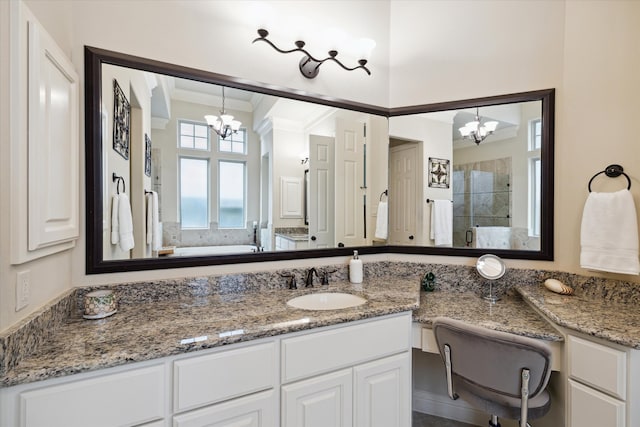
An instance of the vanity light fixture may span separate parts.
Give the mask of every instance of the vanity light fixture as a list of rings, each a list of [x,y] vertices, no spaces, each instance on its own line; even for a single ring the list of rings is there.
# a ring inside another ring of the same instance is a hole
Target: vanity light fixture
[[[478,145],[488,136],[492,134],[495,131],[499,121],[488,121],[481,125],[481,119],[479,115],[479,108],[477,108],[475,119],[474,121],[466,123],[464,127],[458,128],[464,140],[465,139],[471,139]]]
[[[279,48],[267,38],[269,32],[265,29],[257,29],[259,37],[253,40],[253,42],[262,41],[267,43],[277,51],[284,54],[295,52],[301,52],[306,56],[303,56],[299,63],[299,68],[304,77],[312,79],[318,75],[320,66],[325,62],[330,60],[336,63],[344,69],[348,71],[352,71],[358,69],[363,69],[368,75],[372,75],[370,71],[366,66],[368,60],[363,57],[357,61],[359,65],[351,68],[344,65],[341,61],[337,59],[338,51],[334,49],[328,51],[328,56],[323,59],[318,59],[311,55],[304,47],[306,43],[301,40],[294,41],[296,48],[288,50],[284,50]],[[362,50],[368,53],[375,47],[375,41],[368,39],[362,39],[360,42]]]
[[[234,116],[227,114],[225,110],[225,100],[224,85],[222,88],[222,109],[220,112],[220,117],[213,115],[206,115],[204,116],[209,127],[215,131],[222,139],[225,139],[233,133],[237,132],[241,125],[241,121],[234,120]]]

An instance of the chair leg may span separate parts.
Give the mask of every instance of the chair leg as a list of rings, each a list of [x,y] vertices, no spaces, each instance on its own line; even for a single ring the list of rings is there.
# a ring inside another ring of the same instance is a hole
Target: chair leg
[[[495,415],[491,415],[491,419],[489,421],[489,427],[501,427],[501,424],[500,424],[497,416]]]

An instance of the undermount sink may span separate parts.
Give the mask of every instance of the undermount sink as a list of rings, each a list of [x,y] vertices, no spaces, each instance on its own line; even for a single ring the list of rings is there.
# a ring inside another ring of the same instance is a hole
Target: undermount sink
[[[330,310],[341,309],[358,306],[365,303],[366,299],[358,296],[346,293],[313,293],[293,298],[287,301],[288,305],[295,308],[310,310]]]

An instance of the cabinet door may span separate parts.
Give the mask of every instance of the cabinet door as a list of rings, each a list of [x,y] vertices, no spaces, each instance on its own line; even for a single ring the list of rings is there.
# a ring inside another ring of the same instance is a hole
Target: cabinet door
[[[625,427],[625,403],[574,381],[569,380],[569,427],[601,426],[614,427]]]
[[[22,427],[88,427],[130,426],[164,418],[165,409],[165,377],[163,364],[66,383],[25,392],[20,395]]]
[[[362,365],[354,368],[355,382],[355,427],[411,427],[411,407],[410,403],[411,393],[410,362],[410,353],[404,353]]]
[[[272,341],[264,344],[254,345],[232,350],[221,351],[213,354],[176,361],[174,365],[174,410],[178,412],[211,404],[272,388],[276,381],[276,364],[275,345]]]
[[[282,427],[352,427],[352,377],[351,368],[283,386],[282,390]]]
[[[48,34],[35,22],[29,22],[29,126],[28,153],[28,249],[32,251],[78,238],[79,232],[79,188],[78,173],[79,153],[78,130],[78,78],[72,64],[64,55]]]
[[[281,200],[280,214],[280,218],[302,218],[302,178],[298,177],[291,177],[281,176],[281,192],[280,196]]]
[[[271,390],[245,397],[236,399],[230,401],[176,416],[174,418],[173,427],[277,427],[275,392]]]

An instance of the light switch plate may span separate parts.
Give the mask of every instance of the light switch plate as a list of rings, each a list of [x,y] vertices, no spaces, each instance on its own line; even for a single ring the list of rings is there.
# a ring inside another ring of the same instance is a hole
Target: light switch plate
[[[25,307],[29,304],[30,290],[30,270],[25,270],[17,273],[16,286],[16,311],[19,311]]]

